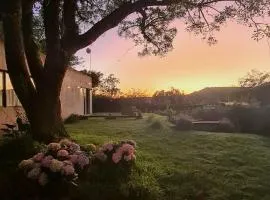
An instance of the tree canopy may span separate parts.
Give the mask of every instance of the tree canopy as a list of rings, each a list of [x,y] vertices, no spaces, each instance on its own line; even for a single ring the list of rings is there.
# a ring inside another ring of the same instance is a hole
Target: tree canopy
[[[243,77],[239,79],[239,85],[242,87],[247,87],[252,88],[263,85],[263,84],[268,83],[270,82],[270,72],[262,72],[258,70],[254,69],[249,72]]]

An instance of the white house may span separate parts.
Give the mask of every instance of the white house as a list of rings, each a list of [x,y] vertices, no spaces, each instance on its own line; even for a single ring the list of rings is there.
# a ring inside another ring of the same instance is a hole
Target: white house
[[[64,78],[61,93],[62,118],[66,118],[71,114],[87,115],[92,113],[92,96],[91,92],[92,84],[91,78],[85,74],[74,69],[69,67]],[[16,112],[20,112],[23,110],[19,101],[14,91],[8,75],[8,72],[6,67],[5,54],[3,40],[0,35],[0,128],[2,123],[9,123],[16,120]]]

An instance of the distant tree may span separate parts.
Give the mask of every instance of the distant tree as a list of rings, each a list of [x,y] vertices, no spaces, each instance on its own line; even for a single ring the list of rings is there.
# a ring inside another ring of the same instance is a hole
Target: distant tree
[[[264,84],[268,82],[270,82],[270,72],[262,72],[258,70],[254,69],[249,72],[243,77],[239,79],[239,85],[242,87],[247,87],[252,88],[263,85]]]
[[[110,74],[102,80],[98,88],[97,89],[97,94],[98,94],[110,97],[116,97],[120,92],[119,86],[120,80],[113,75],[115,74]]]
[[[85,73],[86,74],[91,77],[92,81],[92,86],[94,89],[100,85],[102,83],[104,75],[103,73],[98,71],[94,71],[82,70],[81,72]]]
[[[38,47],[40,52],[46,55],[46,44],[45,29],[43,21],[42,13],[38,11],[36,7],[40,5],[38,3],[35,8],[34,6],[34,13],[32,22],[33,24],[33,37],[35,42]],[[72,67],[73,66],[77,66],[83,64],[84,62],[83,58],[75,55],[76,54],[72,54],[69,59],[68,61],[68,65]]]
[[[170,90],[166,91],[164,90],[156,91],[153,95],[152,100],[153,98],[153,103],[159,106],[161,109],[172,108],[178,109],[182,104],[184,99],[184,93],[182,92],[178,89],[172,87]]]
[[[150,94],[146,91],[148,90],[146,90],[131,88],[131,89],[127,91],[128,92],[122,94],[122,96],[129,98],[133,98],[144,97],[148,97],[149,95]]]

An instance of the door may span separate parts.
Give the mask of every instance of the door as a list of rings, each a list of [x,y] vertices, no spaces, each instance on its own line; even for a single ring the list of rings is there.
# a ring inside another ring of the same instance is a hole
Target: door
[[[85,115],[90,114],[90,89],[85,88],[83,89],[84,91],[84,113]]]

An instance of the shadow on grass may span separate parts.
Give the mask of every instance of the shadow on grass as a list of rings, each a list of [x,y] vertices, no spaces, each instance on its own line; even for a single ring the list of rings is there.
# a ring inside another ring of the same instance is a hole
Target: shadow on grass
[[[207,181],[205,177],[197,175],[198,174],[188,173],[184,173],[176,172],[174,173],[165,175],[159,178],[159,183],[161,183],[161,188],[162,188],[167,199],[172,199],[176,200],[180,199],[199,200],[204,200],[208,199],[208,196],[209,184],[205,184],[206,180]]]

